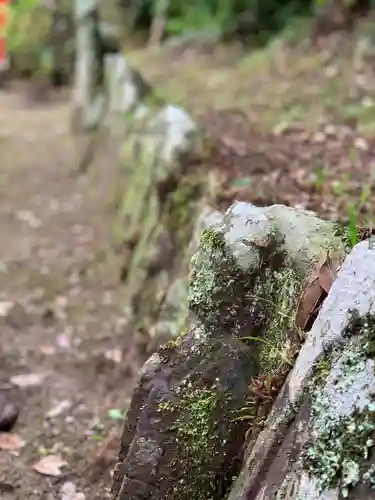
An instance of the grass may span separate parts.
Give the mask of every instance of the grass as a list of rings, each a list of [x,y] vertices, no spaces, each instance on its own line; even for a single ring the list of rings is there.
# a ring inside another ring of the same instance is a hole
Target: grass
[[[226,47],[213,47],[209,54],[202,54],[198,47],[195,53],[174,55],[175,49],[138,50],[128,54],[130,61],[152,81],[162,87],[166,96],[178,104],[186,105],[198,116],[208,107],[222,108],[245,107],[258,118],[261,127],[268,131],[283,122],[289,124],[302,123],[312,129],[326,117],[331,116],[340,121],[354,118],[359,121],[361,131],[371,133],[375,128],[375,117],[370,90],[365,101],[361,96],[361,86],[365,78],[371,79],[371,67],[365,62],[372,48],[364,43],[373,28],[370,20],[361,24],[354,36],[339,41],[340,51],[335,47],[334,41],[321,51],[307,45],[305,41],[290,45],[291,33],[289,28],[264,49],[242,51],[238,46]],[[358,74],[362,74],[362,83],[358,79]]]

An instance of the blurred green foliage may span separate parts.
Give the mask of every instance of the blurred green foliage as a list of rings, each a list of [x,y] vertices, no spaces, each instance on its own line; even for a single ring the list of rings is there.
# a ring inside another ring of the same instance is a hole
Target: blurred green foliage
[[[187,2],[182,0],[97,0],[101,11],[111,12],[118,21],[125,25],[130,18],[133,31],[150,31],[153,20],[158,13],[166,10],[165,27],[165,36],[171,36],[190,35],[199,32],[207,33],[210,38],[224,39],[233,36],[239,36],[249,38],[253,41],[265,42],[276,32],[293,23],[296,18],[309,16],[320,12],[330,5],[335,5],[335,10],[340,3],[343,10],[350,9],[357,4],[366,2],[366,0],[193,0]],[[23,38],[38,27],[45,24],[40,13],[33,27],[27,26],[27,19],[31,19],[30,12],[37,10],[43,4],[43,0],[16,0],[11,7],[12,14],[10,44],[10,50],[15,50],[22,45]],[[72,11],[74,0],[60,0],[59,6]],[[12,29],[16,25],[16,30]]]
[[[140,32],[151,33],[154,19],[162,17],[164,36],[188,36],[195,37],[198,33],[212,40],[224,41],[234,37],[261,44],[267,42],[272,35],[281,30],[295,31],[300,18],[320,14],[328,7],[328,11],[333,5],[337,14],[337,8],[348,11],[358,4],[363,4],[372,0],[192,0],[188,2],[181,0],[98,0],[101,21],[109,14],[130,34]],[[51,65],[50,50],[53,21],[53,10],[47,8],[43,0],[15,0],[10,7],[10,20],[7,31],[9,51],[16,57],[20,68],[24,66],[44,68],[44,73]],[[58,7],[67,17],[73,19],[73,10],[74,0],[59,0]]]
[[[8,8],[6,29],[7,45],[11,60],[11,71],[13,76],[38,76],[49,75],[54,69],[56,65],[54,50],[53,39],[54,10],[48,7],[43,0],[17,0],[9,4]],[[73,0],[60,0],[59,7],[62,14],[71,15]],[[72,50],[66,50],[67,54],[63,62],[67,67],[70,63]],[[60,43],[66,48],[66,41],[64,40]]]
[[[170,0],[166,23],[166,35],[179,35],[187,33],[204,31],[208,32],[214,36],[223,37],[234,35],[250,36],[261,41],[268,38],[274,32],[284,27],[286,23],[296,16],[305,16],[311,14],[314,9],[314,1],[306,0],[192,0],[188,2],[181,0]],[[134,29],[149,29],[150,25],[158,4],[161,0],[141,0],[138,4],[138,9]]]

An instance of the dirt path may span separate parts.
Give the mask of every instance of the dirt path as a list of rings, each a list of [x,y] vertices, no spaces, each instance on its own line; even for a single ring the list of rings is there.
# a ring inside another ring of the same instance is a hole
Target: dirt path
[[[69,107],[65,98],[42,105],[31,104],[19,90],[0,93],[0,310],[0,389],[14,391],[9,379],[20,374],[41,374],[45,378],[34,386],[17,389],[15,395],[21,402],[21,415],[14,431],[26,442],[19,455],[0,451],[0,497],[6,499],[47,499],[60,498],[59,490],[65,481],[71,481],[91,499],[104,499],[110,482],[109,472],[117,451],[116,446],[100,452],[110,428],[119,433],[122,424],[113,418],[124,409],[132,386],[135,369],[124,357],[135,357],[130,349],[118,280],[118,259],[111,248],[113,216],[109,202],[113,186],[108,170],[108,162],[101,161],[101,170],[78,182],[68,175],[75,161],[74,143],[68,131]],[[67,464],[62,477],[56,478],[40,475],[32,467],[43,455],[60,454]],[[56,415],[48,418],[51,409]]]

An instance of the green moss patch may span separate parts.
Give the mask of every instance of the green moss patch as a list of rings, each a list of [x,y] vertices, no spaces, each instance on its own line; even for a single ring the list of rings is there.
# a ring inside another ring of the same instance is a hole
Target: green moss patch
[[[222,453],[222,446],[224,437],[217,432],[219,427],[215,419],[215,415],[219,415],[222,423],[228,408],[228,397],[224,394],[214,385],[210,387],[196,387],[194,382],[187,382],[184,386],[180,386],[176,392],[179,399],[178,403],[167,402],[159,405],[160,411],[173,413],[177,415],[170,430],[176,437],[179,474],[181,478],[168,496],[168,500],[208,500],[214,496],[217,485],[217,469],[211,465]]]
[[[209,328],[232,328],[232,334],[253,345],[259,356],[263,373],[271,377],[285,370],[285,365],[292,364],[295,348],[300,338],[294,323],[295,313],[303,282],[298,272],[284,261],[284,256],[269,248],[258,258],[262,264],[257,269],[246,272],[239,267],[221,232],[213,229],[207,229],[202,234],[198,252],[193,256],[189,292],[189,304],[191,309],[195,311]],[[248,251],[257,252],[256,248]]]
[[[268,323],[265,338],[267,342],[262,344],[260,354],[260,361],[264,373],[270,376],[274,375],[285,369],[286,364],[292,364],[293,358],[294,344],[299,342],[299,336],[295,326],[295,313],[303,282],[300,275],[292,268],[283,265],[280,270],[271,272],[267,279],[263,278],[258,289],[256,291],[263,305]]]
[[[181,249],[188,245],[192,233],[195,220],[194,215],[197,210],[197,203],[203,194],[204,186],[203,179],[194,172],[193,173],[183,176],[176,189],[171,192],[166,202],[165,213],[165,225],[173,236],[177,246]]]

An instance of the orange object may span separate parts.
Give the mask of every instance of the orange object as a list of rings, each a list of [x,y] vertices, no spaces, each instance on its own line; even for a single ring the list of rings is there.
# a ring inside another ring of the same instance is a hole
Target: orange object
[[[7,48],[5,32],[6,24],[6,10],[9,4],[9,0],[0,0],[0,70],[4,66],[6,66],[8,61],[7,52]]]

